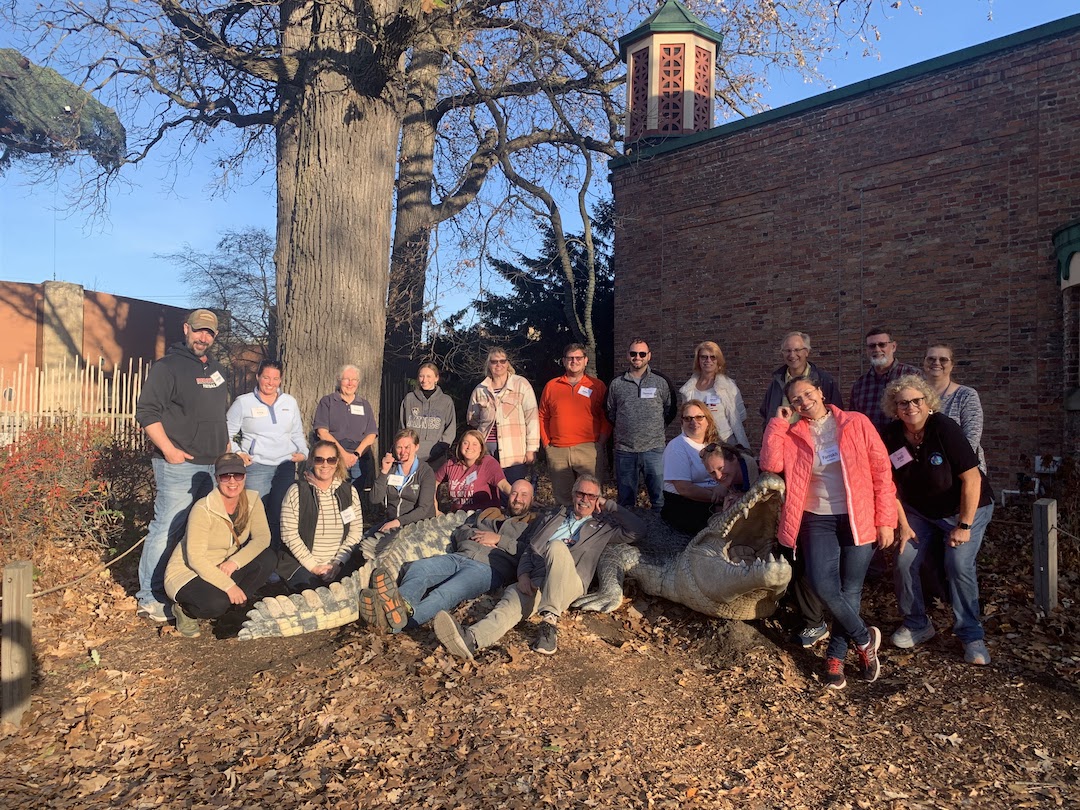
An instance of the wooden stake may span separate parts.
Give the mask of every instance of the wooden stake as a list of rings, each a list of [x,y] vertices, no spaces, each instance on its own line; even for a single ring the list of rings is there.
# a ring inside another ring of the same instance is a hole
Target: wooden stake
[[[32,588],[32,563],[28,561],[18,561],[3,567],[2,608],[3,633],[0,642],[0,668],[2,721],[19,725],[30,704],[32,651],[32,604],[29,598]]]
[[[1033,508],[1034,547],[1033,551],[1034,573],[1034,590],[1036,607],[1045,615],[1050,613],[1058,605],[1057,586],[1058,563],[1057,544],[1058,537],[1057,524],[1057,500],[1044,498],[1036,501]]]

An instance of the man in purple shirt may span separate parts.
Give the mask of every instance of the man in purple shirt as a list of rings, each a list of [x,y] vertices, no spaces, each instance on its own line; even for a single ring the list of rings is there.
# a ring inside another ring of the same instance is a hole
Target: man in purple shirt
[[[894,360],[897,344],[886,328],[874,327],[867,332],[865,338],[865,349],[872,368],[854,382],[849,400],[850,409],[865,414],[880,432],[891,420],[882,410],[880,404],[884,390],[888,383],[905,375],[922,375],[918,368]]]

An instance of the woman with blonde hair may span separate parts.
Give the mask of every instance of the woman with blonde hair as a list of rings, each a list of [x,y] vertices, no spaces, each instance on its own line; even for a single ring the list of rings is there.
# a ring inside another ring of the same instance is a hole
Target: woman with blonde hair
[[[663,458],[664,480],[664,503],[660,516],[675,529],[694,535],[706,525],[715,504],[723,502],[726,489],[717,486],[717,482],[706,469],[700,454],[707,445],[719,442],[717,429],[711,413],[703,402],[693,399],[682,404],[679,410],[682,427],[681,433],[670,441],[665,448]]]
[[[726,375],[726,362],[720,347],[714,341],[703,341],[697,345],[692,376],[679,391],[681,401],[698,400],[705,404],[712,415],[721,441],[749,448],[750,444],[744,427],[746,411],[741,392],[733,380]]]
[[[926,612],[919,572],[936,547],[943,547],[943,558],[954,617],[953,633],[963,644],[965,661],[979,666],[990,663],[981,623],[976,561],[986,529],[993,515],[993,493],[967,437],[956,422],[939,412],[940,400],[935,390],[922,377],[907,375],[887,384],[881,403],[884,413],[894,419],[886,428],[883,436],[892,464],[900,505],[900,542],[895,581],[897,597],[904,622],[893,634],[891,640],[896,647],[910,648],[931,638],[937,633]]]
[[[473,391],[467,411],[467,423],[481,432],[488,449],[501,465],[508,481],[512,483],[528,476],[540,444],[538,405],[533,388],[527,380],[516,374],[505,350],[494,346],[488,352],[486,364],[487,374]]]

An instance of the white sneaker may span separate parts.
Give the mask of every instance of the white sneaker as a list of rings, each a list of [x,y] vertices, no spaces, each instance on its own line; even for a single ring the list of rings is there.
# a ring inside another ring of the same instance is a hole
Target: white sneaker
[[[898,648],[905,649],[910,648],[929,640],[936,635],[936,631],[932,624],[928,623],[926,627],[921,630],[913,630],[902,624],[892,635],[890,639],[891,644]]]
[[[165,611],[165,606],[158,601],[138,606],[137,614],[139,617],[146,618],[161,624],[167,623],[169,619]]]

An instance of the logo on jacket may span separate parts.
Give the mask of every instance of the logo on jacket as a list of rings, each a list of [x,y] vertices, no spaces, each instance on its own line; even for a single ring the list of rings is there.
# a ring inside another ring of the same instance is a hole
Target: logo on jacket
[[[944,459],[941,453],[936,452],[930,455],[929,461],[931,465],[935,466],[939,466],[944,463]]]

